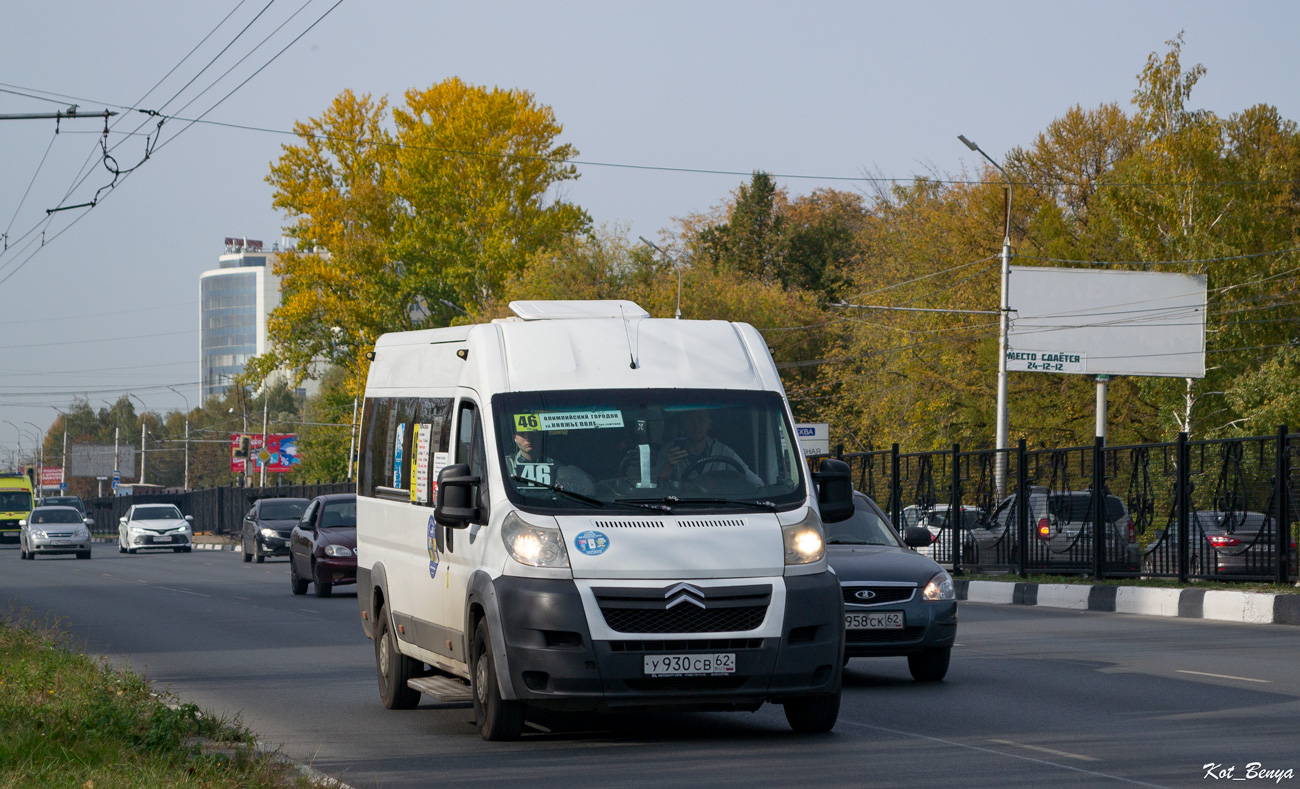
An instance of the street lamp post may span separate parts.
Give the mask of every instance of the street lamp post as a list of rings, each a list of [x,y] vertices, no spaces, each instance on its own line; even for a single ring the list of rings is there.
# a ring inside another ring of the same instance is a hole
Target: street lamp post
[[[971,150],[977,152],[998,170],[1006,180],[1007,192],[1003,245],[1001,257],[1001,284],[998,357],[996,436],[996,486],[999,500],[1003,495],[1007,463],[1006,451],[1009,447],[1009,418],[1007,400],[1007,338],[1009,326],[1009,310],[1008,297],[1009,271],[1011,257],[1010,230],[1013,192],[1011,180],[1005,170],[976,144],[961,135],[957,137]]]
[[[8,424],[14,428],[17,434],[17,466],[21,466],[22,462],[22,451],[21,444],[23,432],[19,426],[11,421],[7,420],[2,420],[7,424]],[[21,467],[17,470],[21,471]]]
[[[639,240],[644,244],[658,252],[668,261],[674,265],[677,275],[677,297],[675,319],[680,320],[682,316],[681,309],[681,293],[682,289],[681,270],[680,263],[670,258],[666,252],[651,241],[639,236]]]
[[[44,492],[44,472],[45,462],[44,458],[45,438],[45,431],[39,426],[29,421],[23,423],[30,425],[38,431],[39,443],[39,468],[37,474],[37,481],[38,497],[43,498]]]
[[[68,415],[56,407],[50,406],[52,408],[62,416],[63,432],[60,485],[60,493],[66,491],[67,466],[67,437]]]
[[[141,413],[141,466],[139,484],[143,486],[146,484],[145,473],[146,431],[146,426],[145,413],[148,409],[147,405],[136,395],[128,393],[128,396],[136,399],[141,404],[145,411]]]
[[[188,399],[181,392],[173,387],[168,386],[169,389],[182,397],[186,405],[185,422],[185,443],[184,466],[184,481],[183,485],[185,490],[189,490],[189,458],[190,442],[189,444],[190,410]]]

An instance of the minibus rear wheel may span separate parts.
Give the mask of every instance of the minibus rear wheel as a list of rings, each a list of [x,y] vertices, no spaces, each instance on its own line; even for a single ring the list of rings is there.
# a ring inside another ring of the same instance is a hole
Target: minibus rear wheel
[[[400,653],[385,608],[380,608],[376,616],[375,650],[378,681],[381,701],[386,708],[396,710],[413,709],[418,706],[421,694],[407,685],[409,679],[419,676],[423,664]]]

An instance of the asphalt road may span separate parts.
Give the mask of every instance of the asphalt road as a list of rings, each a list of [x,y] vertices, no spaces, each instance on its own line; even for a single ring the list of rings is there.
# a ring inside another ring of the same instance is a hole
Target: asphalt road
[[[286,562],[243,564],[237,551],[119,555],[113,545],[96,545],[91,562],[55,556],[22,563],[13,547],[0,548],[0,606],[60,620],[83,649],[143,673],[184,700],[239,720],[292,757],[355,787],[495,786],[947,786],[980,787],[1205,786],[1229,779],[1206,777],[1212,763],[1248,784],[1300,785],[1300,778],[1249,778],[1249,769],[1300,772],[1300,629],[1006,606],[962,604],[957,647],[947,681],[929,686],[911,682],[904,658],[851,661],[838,726],[829,736],[795,736],[789,731],[780,708],[768,705],[757,713],[538,717],[521,742],[501,744],[481,741],[468,709],[388,711],[377,700],[372,645],[361,633],[355,595],[348,587],[328,600],[290,595]]]

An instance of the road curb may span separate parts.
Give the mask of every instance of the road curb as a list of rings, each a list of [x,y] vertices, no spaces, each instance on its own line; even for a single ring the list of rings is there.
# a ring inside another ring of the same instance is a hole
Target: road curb
[[[192,550],[204,550],[233,551],[239,549],[240,546],[233,544],[191,543]],[[92,544],[108,544],[117,543],[119,539],[115,536],[110,537],[92,537]]]
[[[1064,609],[1201,619],[1256,624],[1276,624],[1300,626],[1300,594],[1245,592],[1223,590],[1182,589],[1076,584],[1039,584],[1020,582],[974,581],[956,579],[955,583],[958,600],[993,604],[1038,606]]]

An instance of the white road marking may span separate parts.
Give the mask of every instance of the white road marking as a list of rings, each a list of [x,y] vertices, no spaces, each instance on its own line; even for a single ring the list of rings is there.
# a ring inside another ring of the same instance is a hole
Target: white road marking
[[[846,720],[841,717],[838,723],[899,735],[912,737],[984,753],[1046,765],[1074,772],[1100,777],[1134,785],[1163,788],[1159,785],[1099,772],[1088,770],[1073,766],[986,748],[941,738]]]
[[[1180,673],[1217,678],[1260,683],[1271,684],[1270,680],[1259,679],[1212,673],[1187,670],[1176,670],[1176,673]]]
[[[1054,749],[1006,740],[996,739],[991,739],[990,742],[1005,745],[1018,747],[1064,757],[1087,761],[1097,761],[1096,758]]]

